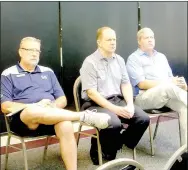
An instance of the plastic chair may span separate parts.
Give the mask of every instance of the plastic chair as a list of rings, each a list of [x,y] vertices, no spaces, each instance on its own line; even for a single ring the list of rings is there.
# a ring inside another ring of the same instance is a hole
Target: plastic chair
[[[150,118],[149,131],[150,144],[151,150],[151,155],[154,156],[154,150],[153,141],[155,140],[157,133],[158,128],[159,126],[160,120],[162,117],[177,118],[178,120],[179,133],[180,141],[180,146],[182,146],[181,136],[180,123],[179,115],[178,113],[173,111],[166,107],[162,107],[164,108],[158,109],[145,110],[145,112],[147,112]],[[156,124],[154,132],[153,136],[152,134],[152,125],[151,121],[153,118],[157,118]]]
[[[139,169],[140,170],[145,170],[143,166],[141,164],[134,160],[126,158],[118,158],[120,159],[116,159],[108,162],[98,167],[96,170],[122,170],[127,169],[125,168],[129,165],[131,165],[135,166],[136,169],[137,167],[137,170]]]
[[[7,141],[6,148],[5,165],[5,170],[7,170],[8,164],[8,158],[9,154],[8,151],[8,147],[10,147],[20,150],[24,151],[23,152],[24,162],[25,170],[28,170],[27,152],[26,143],[25,145],[25,140],[30,140],[30,139],[32,140],[42,138],[46,138],[46,140],[44,150],[42,162],[45,160],[45,155],[46,157],[47,150],[49,139],[49,138],[53,136],[53,135],[36,136],[21,136],[18,134],[13,132],[10,128],[10,123],[9,125],[10,120],[8,116],[7,117],[5,113],[4,116],[6,125],[8,138]],[[13,146],[10,145],[10,141],[11,137],[12,137],[16,138],[20,140],[22,145],[22,148],[17,147]]]
[[[163,169],[164,170],[171,170],[171,169],[176,161],[181,162],[182,160],[182,155],[187,152],[187,144],[186,144],[182,146],[170,157],[170,158],[167,162]],[[182,167],[186,169],[188,166],[188,159],[186,160],[184,161],[186,161],[185,166],[187,167]],[[178,170],[180,170],[179,167]],[[183,170],[182,168],[181,170]]]

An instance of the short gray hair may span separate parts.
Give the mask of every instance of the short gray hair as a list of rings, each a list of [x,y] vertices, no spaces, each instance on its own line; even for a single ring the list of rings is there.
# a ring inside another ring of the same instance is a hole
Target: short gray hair
[[[150,28],[146,27],[145,27],[141,29],[137,32],[137,40],[140,40],[142,36],[144,33],[144,32],[148,31],[152,31],[153,32]]]
[[[40,44],[41,44],[41,40],[34,37],[25,37],[21,40],[20,45],[20,49],[24,43],[24,42],[29,40],[30,41],[34,41],[39,43]]]

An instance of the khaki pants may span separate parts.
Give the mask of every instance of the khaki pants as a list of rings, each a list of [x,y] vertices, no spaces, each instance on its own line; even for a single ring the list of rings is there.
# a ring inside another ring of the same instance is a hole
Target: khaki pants
[[[180,119],[180,126],[181,130],[182,144],[187,144],[187,92],[184,90],[183,90],[177,86],[169,83],[170,84],[162,84],[148,90],[144,91],[143,91],[136,96],[135,100],[135,104],[141,107],[143,110],[148,109],[156,109],[166,106],[175,111],[179,113]]]

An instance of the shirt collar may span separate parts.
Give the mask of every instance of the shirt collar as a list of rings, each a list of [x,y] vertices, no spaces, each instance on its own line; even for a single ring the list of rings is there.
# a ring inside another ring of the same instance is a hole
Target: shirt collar
[[[29,71],[25,71],[21,66],[19,62],[18,61],[17,65],[16,65],[19,73],[27,72]],[[31,73],[38,73],[42,71],[40,69],[39,66],[36,66],[34,71]]]
[[[146,52],[142,51],[139,47],[137,50],[137,53],[141,56],[148,56]],[[154,56],[157,55],[158,52],[154,49],[154,53],[153,54]]]
[[[100,52],[98,48],[95,52],[95,53],[99,60],[107,60],[109,59],[106,57],[102,56],[101,52]],[[110,59],[115,59],[116,58],[116,54],[114,53],[112,57],[109,58]]]

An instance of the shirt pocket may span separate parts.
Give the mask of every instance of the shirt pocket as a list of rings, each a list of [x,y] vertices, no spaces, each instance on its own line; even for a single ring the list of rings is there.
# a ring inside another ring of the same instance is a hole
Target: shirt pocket
[[[104,86],[105,88],[106,79],[106,75],[107,77],[106,72],[104,68],[99,68],[97,72],[97,85],[99,92],[102,88],[103,89]]]

